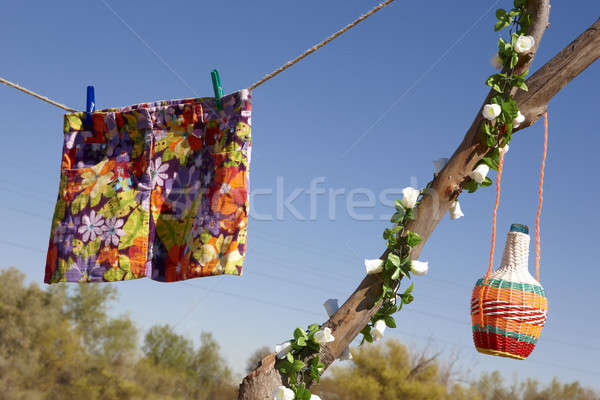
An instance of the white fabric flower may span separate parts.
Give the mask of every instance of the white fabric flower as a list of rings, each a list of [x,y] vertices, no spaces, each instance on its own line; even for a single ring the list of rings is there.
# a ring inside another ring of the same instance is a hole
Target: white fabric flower
[[[519,110],[517,116],[514,120],[513,118],[513,128],[515,128],[519,127],[521,123],[525,121],[525,117]]]
[[[498,53],[496,53],[490,60],[491,65],[496,69],[500,69],[503,67],[503,63],[502,59]]]
[[[535,41],[534,37],[521,35],[517,39],[513,47],[516,52],[522,54],[529,52],[531,50],[535,43]]]
[[[454,220],[458,219],[464,216],[464,215],[461,209],[460,204],[457,200],[456,200],[451,203],[450,208],[450,217],[453,221]]]
[[[402,190],[403,197],[401,201],[401,204],[407,209],[413,209],[416,204],[419,194],[420,196],[420,191],[414,188],[410,187],[407,187]]]
[[[317,395],[311,394],[310,400],[321,400],[321,398]]]
[[[122,228],[124,224],[124,219],[118,219],[115,217],[105,219],[105,224],[102,228],[104,232],[103,235],[106,245],[109,245],[111,242],[114,246],[118,246],[120,237],[127,233]]]
[[[83,234],[82,238],[83,242],[88,242],[88,240],[95,241],[97,236],[101,236],[103,231],[102,227],[104,224],[104,220],[100,214],[96,215],[95,211],[91,210],[90,215],[84,215],[82,218],[82,225],[78,229],[78,233]]]
[[[364,259],[364,264],[366,269],[367,275],[369,275],[378,273],[382,272],[383,268],[383,261],[380,259]]]
[[[336,339],[334,337],[331,333],[331,329],[327,327],[322,330],[317,331],[314,335],[314,341],[319,344],[322,344],[332,342]]]
[[[479,164],[469,175],[473,180],[480,184],[484,181],[489,171],[489,166],[486,164]]]
[[[371,334],[372,334],[373,340],[375,341],[379,339],[383,338],[385,329],[386,329],[386,325],[384,320],[377,320],[375,324]]]
[[[436,174],[440,172],[444,167],[447,163],[449,159],[447,158],[441,158],[433,161],[434,167],[434,173]]]
[[[155,161],[150,163],[150,168],[151,188],[155,188],[157,186],[163,186],[164,182],[168,177],[167,171],[170,165],[166,163],[164,165],[162,162],[162,157],[158,157]]]
[[[291,342],[289,341],[276,345],[275,348],[275,352],[277,352],[277,357],[281,359],[285,357],[291,350]]]
[[[509,145],[507,144],[501,149],[503,150],[505,154],[509,151]]]
[[[482,113],[483,117],[491,121],[493,120],[500,115],[501,111],[501,109],[500,105],[496,104],[485,104],[483,108]]]
[[[416,275],[422,275],[420,276],[427,274],[428,270],[428,262],[424,262],[415,260],[411,260],[411,271]]]
[[[276,400],[294,400],[295,396],[294,392],[291,389],[284,386],[278,386],[273,393],[273,399]]]

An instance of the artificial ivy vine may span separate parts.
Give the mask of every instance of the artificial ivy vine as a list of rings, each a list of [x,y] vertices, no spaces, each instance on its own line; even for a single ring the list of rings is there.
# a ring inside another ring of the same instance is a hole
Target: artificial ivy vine
[[[395,328],[396,326],[393,314],[401,310],[403,305],[411,303],[414,299],[412,292],[414,284],[410,285],[402,294],[398,294],[401,277],[410,278],[412,267],[410,256],[411,249],[421,243],[421,238],[418,234],[407,229],[406,225],[416,217],[415,209],[423,192],[412,188],[405,188],[403,192],[403,199],[394,201],[396,211],[390,220],[394,225],[392,229],[386,228],[383,233],[383,237],[386,242],[387,250],[381,266],[382,290],[380,296],[375,300],[375,304],[383,300],[382,306],[373,316],[370,322],[361,331],[363,338],[361,344],[365,341],[371,343],[374,339],[372,329],[377,329],[377,332],[381,332],[381,328],[377,326],[378,321],[383,321],[387,327]]]
[[[293,339],[278,347],[278,356],[284,358],[278,363],[279,371],[288,378],[289,389],[285,387],[281,387],[277,389],[282,399],[287,399],[285,390],[289,391],[289,397],[296,400],[313,400],[319,397],[312,395],[308,387],[310,383],[319,383],[321,374],[324,368],[324,364],[319,360],[319,354],[322,344],[333,341],[334,339],[329,328],[325,328],[321,330],[318,324],[310,324],[307,330],[296,328],[293,334]],[[302,360],[307,360],[308,364]],[[273,397],[277,398],[277,394]],[[294,397],[291,396],[293,392]]]
[[[496,12],[497,21],[494,28],[497,32],[509,26],[509,40],[499,37],[498,44],[498,53],[493,57],[492,64],[496,67],[505,71],[490,75],[486,81],[486,85],[490,86],[496,94],[490,99],[490,103],[485,105],[482,113],[485,119],[481,126],[482,142],[491,148],[478,165],[485,165],[488,169],[498,170],[500,150],[510,142],[514,128],[524,121],[524,117],[520,112],[512,95],[513,88],[528,90],[525,80],[529,70],[524,71],[521,75],[513,73],[518,64],[520,55],[525,54],[532,50],[535,42],[533,37],[525,35],[531,24],[531,15],[526,13],[528,0],[514,0],[514,8],[508,11],[499,8]],[[491,180],[486,177],[482,180],[479,175],[472,175],[471,179],[464,185],[469,193],[476,191],[479,186],[488,186],[492,184]]]
[[[496,12],[495,32],[509,27],[509,39],[498,38],[498,51],[491,63],[503,72],[492,74],[485,82],[496,93],[483,108],[482,114],[485,119],[481,126],[482,140],[490,149],[472,172],[464,187],[470,193],[475,192],[479,186],[490,186],[493,182],[486,176],[489,169],[498,170],[499,158],[501,149],[507,150],[513,131],[524,119],[512,95],[513,88],[528,91],[525,81],[528,70],[519,75],[514,73],[521,55],[528,53],[534,46],[534,37],[524,36],[531,24],[531,16],[526,13],[528,0],[514,0],[514,7],[508,11],[499,8]],[[403,190],[403,199],[395,201],[395,213],[391,218],[392,228],[386,228],[382,234],[388,248],[383,259],[378,260],[371,272],[381,273],[382,289],[374,304],[383,301],[381,306],[361,332],[363,336],[361,343],[370,342],[384,334],[382,324],[390,328],[397,327],[393,315],[414,300],[412,283],[404,292],[399,294],[400,282],[403,277],[411,278],[411,273],[422,274],[427,268],[426,263],[410,260],[411,250],[421,242],[421,236],[405,228],[416,216],[416,208],[425,191],[429,188],[431,182],[421,191],[410,187]],[[311,324],[306,331],[298,327],[294,332],[294,338],[280,347],[278,356],[283,359],[278,363],[279,370],[287,379],[290,387],[279,386],[274,393],[274,399],[314,400],[320,397],[311,394],[308,386],[312,383],[318,383],[324,367],[318,356],[322,344],[335,340],[329,328],[320,329],[319,324]]]

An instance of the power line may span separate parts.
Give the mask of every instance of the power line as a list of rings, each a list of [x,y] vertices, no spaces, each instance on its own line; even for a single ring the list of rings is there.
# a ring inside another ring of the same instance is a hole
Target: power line
[[[224,291],[220,290],[204,288],[184,281],[183,280],[182,284],[193,287],[197,289],[203,290],[211,292],[239,298],[275,307],[276,307],[302,313],[324,317],[323,313],[319,313],[309,310],[291,306],[280,303],[272,302],[263,299],[231,292]]]
[[[395,0],[386,0],[341,29],[307,50],[303,53],[272,72],[266,75],[261,79],[250,86],[248,89],[252,90],[279,74],[326,45],[375,13],[393,2]],[[189,88],[196,97],[198,96],[194,90],[155,50],[104,0],[101,0],[106,7],[143,45],[151,51],[153,55],[177,77],[185,86]],[[67,111],[74,112],[78,111],[33,91],[0,77],[0,82],[53,105]]]

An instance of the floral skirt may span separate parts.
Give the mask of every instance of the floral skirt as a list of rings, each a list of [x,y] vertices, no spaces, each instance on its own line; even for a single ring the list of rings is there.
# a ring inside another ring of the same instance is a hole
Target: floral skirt
[[[109,109],[92,113],[90,121],[86,121],[86,113],[67,113],[64,119],[64,143],[58,199],[53,217],[45,273],[45,283],[130,280],[144,277],[167,282],[220,274],[241,275],[246,246],[249,168],[251,145],[250,91],[243,90],[222,98],[222,107],[217,108],[214,98],[187,99],[147,103],[116,109]]]

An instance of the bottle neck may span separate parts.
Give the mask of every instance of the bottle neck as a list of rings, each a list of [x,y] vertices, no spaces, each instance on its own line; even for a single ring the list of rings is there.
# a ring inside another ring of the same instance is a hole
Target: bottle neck
[[[512,231],[507,234],[507,237],[501,264],[499,269],[509,269],[517,271],[528,270],[529,247],[530,241],[529,235],[524,233]]]

